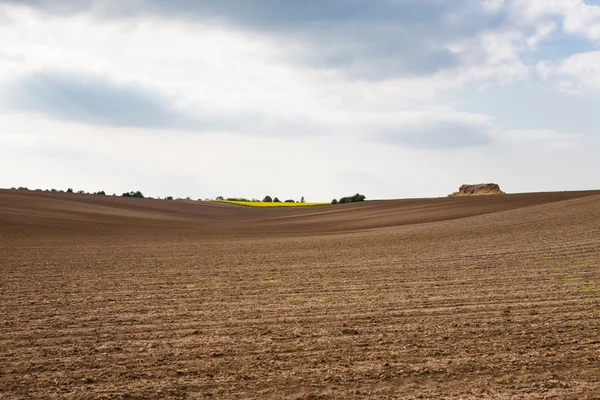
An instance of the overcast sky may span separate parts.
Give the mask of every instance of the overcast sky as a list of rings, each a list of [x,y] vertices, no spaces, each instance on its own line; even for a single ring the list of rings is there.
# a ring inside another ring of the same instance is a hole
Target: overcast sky
[[[359,192],[370,198],[443,197],[465,183],[496,182],[507,192],[600,189],[600,1],[566,0],[109,0],[0,1],[0,187],[19,186],[115,192],[141,190],[145,195],[203,198],[221,196],[300,198],[319,202]]]

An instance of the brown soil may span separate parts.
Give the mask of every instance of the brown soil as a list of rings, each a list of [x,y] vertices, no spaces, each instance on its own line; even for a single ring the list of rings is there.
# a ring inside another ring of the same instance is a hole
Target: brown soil
[[[600,376],[600,192],[572,192],[371,202],[297,209],[263,209],[221,204],[11,191],[0,191],[0,399],[225,399],[478,398],[599,399]]]
[[[455,192],[449,195],[449,197],[463,196],[484,195],[492,195],[505,194],[502,190],[501,192],[499,185],[494,183],[488,183],[486,184],[465,184],[461,185],[458,192]]]

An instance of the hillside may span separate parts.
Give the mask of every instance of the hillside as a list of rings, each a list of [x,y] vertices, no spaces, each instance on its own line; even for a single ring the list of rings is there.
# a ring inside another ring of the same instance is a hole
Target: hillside
[[[330,399],[347,398],[552,398],[593,399],[600,391],[600,314],[600,192],[537,193],[496,196],[381,201],[307,208],[264,209],[222,204],[9,191],[0,192],[0,398],[25,399],[136,398],[140,399],[235,398]]]

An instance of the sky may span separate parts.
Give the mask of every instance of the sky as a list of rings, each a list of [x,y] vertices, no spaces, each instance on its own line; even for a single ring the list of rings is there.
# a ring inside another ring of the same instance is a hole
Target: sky
[[[360,192],[370,199],[446,196],[464,183],[497,182],[506,193],[600,189],[600,0],[128,0],[28,0],[0,2],[0,187],[56,188],[117,193],[141,190],[145,195],[201,198],[230,197],[298,199],[325,201]]]

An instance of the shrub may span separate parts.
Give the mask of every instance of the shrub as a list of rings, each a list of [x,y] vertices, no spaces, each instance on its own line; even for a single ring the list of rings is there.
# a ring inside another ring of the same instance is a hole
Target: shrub
[[[287,203],[295,203],[295,201],[291,199],[288,199],[283,202]]]
[[[72,188],[68,188],[66,192],[67,193],[73,193],[74,192]]]
[[[337,204],[338,203],[336,199],[333,199],[331,203],[332,204]]]
[[[262,201],[265,202],[273,202],[273,199],[269,196],[267,194],[267,197],[266,195]]]
[[[278,203],[282,202],[276,197],[273,199],[273,202]]]
[[[366,197],[362,194],[356,193],[355,195],[347,197],[343,197],[336,203],[340,204],[365,201]],[[334,203],[332,202],[332,204],[336,204]]]
[[[143,194],[139,191],[134,192],[132,191],[121,194],[124,197],[131,197],[140,198],[144,198]]]

